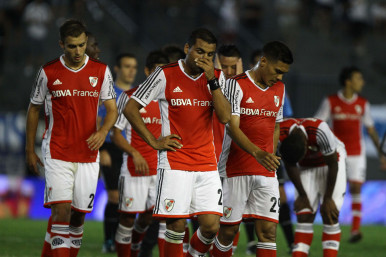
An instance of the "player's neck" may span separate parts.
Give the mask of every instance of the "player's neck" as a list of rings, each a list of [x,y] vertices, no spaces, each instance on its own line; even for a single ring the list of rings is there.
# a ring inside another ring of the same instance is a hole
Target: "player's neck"
[[[64,55],[63,59],[66,66],[73,70],[77,70],[81,68],[84,64],[86,60],[86,55],[83,56],[83,60],[80,62],[72,62],[69,58],[68,59],[66,55]]]
[[[353,98],[355,94],[355,92],[351,89],[347,87],[346,86],[343,90],[343,92],[342,92],[344,97],[349,100]]]
[[[255,84],[262,89],[265,89],[269,86],[267,86],[262,82],[261,81],[261,77],[259,73],[257,67],[259,66],[255,66],[254,68],[249,71],[249,74]]]
[[[130,88],[131,90],[132,84],[124,82],[124,81],[117,79],[115,82],[116,86],[121,89],[125,91],[129,90]]]
[[[181,60],[183,61],[181,62],[184,69],[184,71],[185,73],[193,78],[195,78],[199,76],[201,74],[203,73],[201,73],[193,74],[193,72],[186,64],[185,60]]]

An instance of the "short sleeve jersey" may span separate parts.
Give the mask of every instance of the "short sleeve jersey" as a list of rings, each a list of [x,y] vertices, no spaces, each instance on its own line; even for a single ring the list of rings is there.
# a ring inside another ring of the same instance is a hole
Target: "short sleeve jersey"
[[[149,176],[156,175],[157,171],[157,151],[155,150],[142,139],[135,131],[124,115],[123,111],[129,99],[134,92],[138,88],[134,88],[129,90],[122,93],[118,100],[118,106],[119,116],[115,125],[116,127],[125,132],[126,138],[129,144],[137,150],[141,154],[148,164],[149,168]],[[151,101],[148,105],[140,110],[141,116],[149,131],[153,134],[155,138],[159,138],[161,131],[161,123],[160,112],[159,107],[157,101]],[[135,168],[132,157],[125,152],[123,154],[123,158],[127,160],[127,168],[131,175],[132,176],[142,176],[135,173]]]
[[[240,123],[239,127],[251,142],[266,152],[273,153],[274,147],[274,136],[275,124],[283,119],[283,106],[285,94],[285,85],[280,81],[270,87],[263,89],[255,84],[248,71],[233,78],[227,80],[226,90],[231,103],[232,115],[236,115],[240,117]],[[276,172],[271,172],[266,169],[251,155],[239,147],[236,143],[232,141],[226,130],[223,145],[223,150],[220,156],[219,169],[220,175],[230,177],[248,175],[261,175],[269,177],[274,177]]]
[[[365,153],[364,143],[362,129],[362,123],[367,127],[375,126],[370,114],[370,106],[367,100],[359,95],[355,94],[353,98],[349,100],[344,97],[342,92],[340,90],[338,93],[330,96],[324,100],[315,117],[326,121],[331,119],[332,128],[336,136],[345,144],[348,155],[360,155]]]
[[[307,137],[308,148],[305,157],[298,163],[302,167],[318,167],[326,165],[323,156],[327,156],[333,154],[336,150],[339,142],[329,127],[326,122],[315,118],[299,119],[290,118],[286,119],[280,123],[280,135],[279,139],[281,142],[286,139],[291,132],[293,128],[300,127],[305,133]]]
[[[172,151],[159,151],[159,168],[166,169],[193,171],[212,171],[217,170],[217,164],[214,149],[212,119],[214,111],[211,92],[206,78],[204,72],[194,79],[184,72],[182,60],[179,61],[156,69],[136,91],[131,97],[143,106],[147,106],[152,100],[158,100],[160,107],[162,126],[162,136],[167,136],[171,134],[176,134],[180,136],[183,147],[174,152]],[[219,80],[221,89],[224,89],[225,78],[221,70],[215,69],[215,75]]]
[[[83,162],[81,163],[96,162],[98,155],[98,150],[90,150],[86,141],[93,133],[97,131],[97,116],[99,99],[102,101],[110,99],[114,99],[116,95],[113,88],[112,76],[107,65],[86,56],[85,64],[79,70],[73,70],[65,65],[63,55],[61,57],[48,63],[41,68],[36,79],[34,87],[31,94],[31,103],[39,105],[45,103],[45,108],[46,128],[43,137],[43,144],[46,144],[46,156],[55,159],[71,162]]]

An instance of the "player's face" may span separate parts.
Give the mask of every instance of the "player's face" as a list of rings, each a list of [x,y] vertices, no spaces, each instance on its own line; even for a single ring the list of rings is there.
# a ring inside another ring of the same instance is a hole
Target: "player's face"
[[[281,61],[269,61],[266,57],[262,57],[260,61],[261,71],[261,81],[260,82],[269,87],[273,86],[274,84],[283,79],[283,75],[289,71],[290,65],[285,63]]]
[[[86,54],[95,59],[99,59],[99,55],[101,51],[98,45],[98,43],[95,38],[96,37],[90,36],[89,37],[87,42],[86,53]]]
[[[137,73],[137,61],[135,58],[129,57],[123,57],[120,62],[121,66],[116,68],[117,77],[125,83],[130,84],[134,83],[135,78]]]
[[[228,57],[220,55],[219,56],[219,63],[220,61],[222,71],[223,71],[226,78],[227,79],[228,79],[236,75],[237,75],[237,65],[239,58],[237,57]]]
[[[195,44],[189,48],[189,44],[185,44],[184,50],[186,55],[186,57],[185,62],[188,67],[189,71],[191,71],[193,75],[204,72],[202,71],[204,70],[197,66],[195,60],[198,59],[205,59],[209,60],[213,62],[213,59],[215,55],[216,48],[216,44],[211,44],[199,38],[198,37]]]
[[[361,72],[356,72],[352,73],[352,75],[350,81],[349,79],[349,84],[354,92],[356,93],[360,93],[361,92],[365,82],[363,76]]]
[[[84,62],[85,54],[87,43],[87,37],[85,33],[82,33],[81,35],[77,37],[67,36],[64,41],[60,41],[60,45],[63,50],[64,50],[65,58],[69,65],[77,66],[83,63]]]

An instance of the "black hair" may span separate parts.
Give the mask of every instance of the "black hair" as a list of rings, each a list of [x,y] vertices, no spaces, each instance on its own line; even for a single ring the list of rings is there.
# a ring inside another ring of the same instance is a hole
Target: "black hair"
[[[162,51],[160,50],[156,50],[151,52],[147,55],[145,66],[150,70],[151,70],[158,64],[165,64],[169,63],[169,61],[168,56]]]
[[[293,58],[291,50],[283,43],[279,41],[272,41],[264,45],[263,50],[263,56],[265,56],[268,60],[275,61],[281,61],[287,64],[292,64],[293,62]]]
[[[66,37],[70,36],[73,37],[79,37],[82,33],[86,33],[87,30],[85,25],[84,24],[84,23],[78,20],[71,19],[66,21],[61,25],[60,30],[60,38],[62,42],[64,42]]]
[[[305,155],[307,148],[306,150],[306,146],[304,143],[304,136],[302,131],[298,131],[300,132],[294,132],[288,135],[288,137],[281,142],[279,149],[279,151],[284,161],[291,164],[295,164],[300,161],[303,156]]]
[[[351,79],[353,74],[353,73],[357,72],[361,72],[361,70],[355,66],[349,66],[342,68],[342,69],[339,75],[339,82],[342,87],[344,87],[347,79]]]
[[[250,56],[250,64],[254,65],[252,66],[256,65],[256,60],[255,62],[256,57],[261,57],[262,55],[262,49],[257,49],[253,51]]]
[[[179,60],[180,59],[185,59],[185,52],[180,47],[173,45],[167,45],[162,48],[162,51],[168,56],[169,62],[175,62]]]
[[[209,29],[204,28],[201,28],[194,30],[191,34],[187,42],[187,43],[189,46],[189,48],[193,46],[196,42],[197,39],[201,39],[206,42],[210,44],[216,44],[217,46],[217,40],[213,33],[208,30]]]
[[[235,57],[240,58],[241,56],[241,54],[237,47],[234,45],[221,45],[218,50],[218,54],[227,57]]]
[[[115,65],[118,67],[122,66],[121,65],[121,60],[124,58],[131,58],[136,59],[136,56],[134,54],[128,53],[121,53],[123,54],[119,54],[116,58]]]

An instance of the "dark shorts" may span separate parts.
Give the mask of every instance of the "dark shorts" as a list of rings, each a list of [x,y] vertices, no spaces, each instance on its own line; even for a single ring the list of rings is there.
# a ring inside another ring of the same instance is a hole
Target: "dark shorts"
[[[111,168],[107,168],[104,166],[100,166],[106,190],[118,190],[118,184],[121,167],[123,161],[122,156],[123,152],[113,143],[107,142],[105,142],[100,149],[100,151],[104,150],[108,152],[111,158],[112,164]]]

